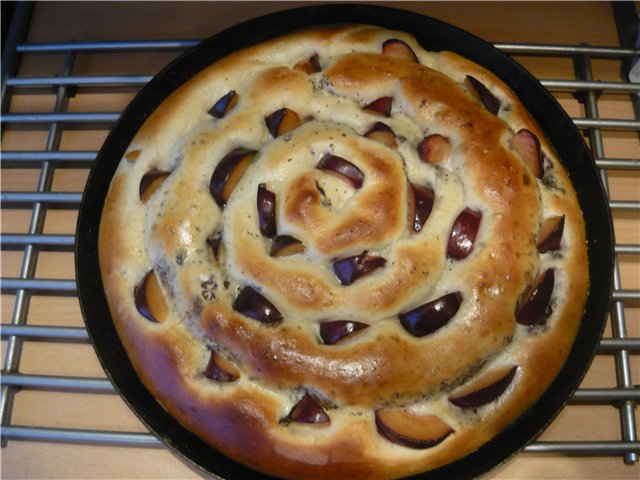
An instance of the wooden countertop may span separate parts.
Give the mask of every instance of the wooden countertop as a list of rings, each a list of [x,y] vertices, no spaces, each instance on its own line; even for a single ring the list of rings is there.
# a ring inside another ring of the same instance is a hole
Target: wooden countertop
[[[136,40],[141,39],[202,39],[239,22],[269,12],[300,5],[300,2],[42,2],[35,5],[27,42]],[[492,42],[505,42],[613,46],[619,46],[610,3],[598,2],[489,3],[485,2],[385,2],[396,7],[416,11],[448,22]],[[2,451],[2,478],[206,478],[165,448],[136,448],[11,440]],[[11,425],[35,425],[43,427],[142,432],[146,430],[116,394],[74,392],[24,388],[15,395]],[[639,464],[625,465],[620,456],[579,457],[555,454],[522,453],[486,477],[500,479],[550,478],[576,479],[601,478],[636,479],[640,476]],[[25,341],[19,371],[26,374],[105,378],[91,345],[81,342]],[[610,405],[572,405],[564,409],[540,439],[545,441],[620,440],[619,410]],[[73,71],[74,75],[121,74],[153,74],[178,54],[174,51],[162,51],[141,57],[130,51],[98,55],[78,54]],[[76,296],[33,295],[28,310],[28,325],[83,326]],[[69,111],[121,111],[133,97],[136,89],[97,89],[84,87],[69,102]],[[47,139],[47,128],[12,124],[3,132],[3,151],[44,150]],[[35,274],[36,278],[75,279],[72,251],[44,250],[39,254]],[[94,128],[64,128],[59,150],[98,151],[108,132],[107,127],[97,124]],[[540,79],[574,79],[571,59],[527,56],[516,59]],[[603,130],[605,157],[640,160],[638,132]],[[611,200],[640,201],[640,170],[608,170]],[[610,388],[616,386],[614,355],[598,355],[583,383],[583,388]],[[615,233],[619,244],[640,244],[640,218],[638,210],[615,210],[614,217]],[[39,90],[13,95],[10,112],[48,112],[53,108],[54,96],[50,91]],[[54,75],[60,73],[61,54],[23,55],[19,76]],[[38,181],[38,168],[2,168],[2,191],[34,191]],[[634,112],[628,94],[604,93],[598,103],[601,118],[634,119]],[[64,208],[47,210],[43,231],[48,234],[73,235],[78,211]],[[53,191],[81,192],[85,184],[87,168],[57,168],[53,177]],[[2,213],[2,233],[27,233],[32,209],[5,208]],[[640,266],[637,254],[619,255],[623,290],[640,290]],[[24,249],[2,250],[2,277],[19,278]],[[618,60],[594,59],[594,79],[620,82]],[[640,338],[640,309],[638,303],[627,303],[624,309],[629,337]],[[553,92],[572,117],[585,117],[584,107],[568,92]],[[13,316],[15,295],[2,291],[2,324],[10,324]],[[631,356],[634,385],[640,384],[640,368],[637,354]],[[610,326],[604,336],[612,337]],[[7,344],[3,337],[3,358]]]

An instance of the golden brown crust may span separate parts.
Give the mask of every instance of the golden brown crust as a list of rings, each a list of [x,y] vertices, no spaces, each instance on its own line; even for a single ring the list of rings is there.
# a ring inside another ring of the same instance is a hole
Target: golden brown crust
[[[161,404],[185,426],[227,455],[264,472],[288,478],[394,478],[433,469],[473,451],[522,414],[544,392],[564,362],[578,327],[589,283],[583,220],[571,183],[548,141],[513,93],[491,73],[456,54],[425,52],[411,36],[366,25],[302,31],[240,51],[210,66],[177,90],[150,116],[131,143],[112,182],[101,220],[99,250],[103,282],[116,327],[141,379]],[[404,406],[412,416],[432,419],[447,435],[432,441],[389,438],[376,423],[376,410]],[[290,235],[301,243],[304,252],[282,257],[269,255],[273,241],[260,230],[256,196],[260,184],[275,196],[277,235]],[[258,152],[223,206],[211,195],[212,175],[225,155],[239,148]],[[548,317],[531,326],[515,321],[525,291],[550,268],[555,272]],[[450,295],[459,300],[459,308],[433,331],[418,335],[401,321],[414,309]],[[462,211],[471,211],[480,218],[472,250],[458,258],[448,250],[451,233]],[[385,259],[383,265],[347,285],[335,275],[335,261],[359,255]],[[233,303],[245,286],[254,288],[282,314],[270,325]],[[160,324],[145,318],[144,277],[152,270],[171,312]],[[544,219],[562,214],[565,220],[561,243],[549,253],[539,253],[536,243]],[[462,406],[475,379],[502,377],[510,371],[501,391],[473,407]],[[541,176],[511,141],[524,128],[539,140],[544,164]],[[316,424],[299,423],[290,412],[306,392],[317,401],[330,421]],[[361,185],[316,166],[327,153],[349,161],[363,173]],[[302,125],[275,138],[264,119],[284,107],[297,113]],[[335,320],[365,323],[367,327],[335,343],[323,338],[321,323]],[[447,156],[432,163],[420,157],[419,143],[430,134],[447,140]],[[416,201],[413,184],[433,192],[433,206],[418,232],[413,227]],[[497,114],[491,113],[466,79],[469,74],[484,85],[501,105]],[[207,373],[212,351],[232,364],[238,379]],[[383,43],[392,38],[406,43],[420,62],[383,53]],[[396,137],[390,145],[364,136],[379,121]],[[233,89],[238,101],[218,118],[207,112]],[[153,184],[154,191],[141,195],[141,179],[150,171],[171,172]],[[392,97],[391,112],[373,111],[366,106],[382,97]],[[320,71],[309,59],[317,54]]]

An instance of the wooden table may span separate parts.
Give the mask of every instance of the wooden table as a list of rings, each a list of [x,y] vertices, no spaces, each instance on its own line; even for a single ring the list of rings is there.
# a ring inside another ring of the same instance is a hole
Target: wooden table
[[[10,282],[23,276],[56,280],[55,287],[70,293],[33,292],[24,311],[27,325],[63,327],[56,334],[72,337],[65,340],[17,329],[18,343],[23,345],[17,375],[3,362],[4,383],[36,382],[15,392],[11,418],[2,428],[8,444],[2,451],[3,478],[205,478],[165,447],[129,447],[71,442],[21,440],[20,426],[124,432],[146,432],[144,428],[116,394],[102,392],[104,381],[80,388],[57,388],[49,384],[49,376],[105,379],[91,345],[82,336],[83,323],[73,286],[75,277],[72,247],[77,213],[77,193],[82,191],[91,161],[109,131],[110,121],[82,124],[8,120],[3,131],[2,192],[35,192],[43,169],[40,162],[15,160],[16,152],[69,151],[85,152],[72,162],[66,158],[50,160],[46,189],[69,193],[67,201],[34,213],[34,205],[4,200],[2,215],[2,292],[3,358],[8,349],[7,326],[20,316],[13,308],[21,302],[20,283]],[[174,39],[202,39],[246,19],[299,4],[294,3],[44,2],[35,4],[26,43],[123,40]],[[591,45],[615,47],[619,45],[610,3],[426,3],[396,2],[393,6],[420,12],[451,23],[492,42],[574,45],[586,42]],[[640,289],[640,212],[632,202],[640,202],[640,142],[629,92],[607,89],[596,102],[602,119],[623,119],[622,127],[602,128],[603,158],[611,198],[617,243],[623,247],[617,258],[622,279],[618,291],[635,293]],[[524,452],[490,474],[488,478],[504,479],[545,478],[639,478],[639,464],[625,465],[621,455],[577,455]],[[606,401],[566,407],[540,439],[545,442],[621,442],[620,409]],[[138,50],[77,52],[71,72],[74,76],[127,74],[147,76],[156,72],[182,50],[170,48],[143,52]],[[134,82],[125,86],[93,86],[84,82],[63,107],[69,112],[121,112],[140,86]],[[9,113],[53,112],[56,107],[56,88],[16,87],[11,92]],[[576,79],[571,57],[565,55],[520,55],[515,58],[540,79]],[[626,355],[613,346],[596,357],[581,389],[616,389],[616,358]],[[64,75],[65,52],[35,53],[24,52],[17,77]],[[637,297],[621,304],[628,336],[637,342],[627,353],[631,366],[631,383],[640,384],[637,341],[640,336],[640,310]],[[591,63],[594,79],[620,83],[620,58],[597,57]],[[573,118],[585,118],[589,112],[575,99],[570,88],[553,89],[553,93]],[[42,237],[20,240],[10,235],[28,233],[33,216],[40,216]],[[30,273],[23,263],[29,249],[38,251]],[[637,429],[638,408],[630,405]],[[609,340],[615,335],[609,325],[604,336]],[[625,393],[637,397],[638,387]]]

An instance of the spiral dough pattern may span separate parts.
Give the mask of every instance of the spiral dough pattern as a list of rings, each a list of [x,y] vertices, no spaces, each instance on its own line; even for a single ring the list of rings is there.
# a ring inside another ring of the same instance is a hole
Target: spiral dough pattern
[[[392,478],[434,469],[476,449],[524,412],[546,390],[567,357],[580,320],[588,286],[584,224],[571,182],[543,133],[510,89],[489,71],[450,52],[427,52],[408,34],[362,25],[298,32],[237,52],[211,65],[168,97],[143,125],[124,155],[107,196],[100,231],[100,260],[106,294],[118,332],[143,382],[168,411],[192,431],[232,458],[274,475],[293,478]]]

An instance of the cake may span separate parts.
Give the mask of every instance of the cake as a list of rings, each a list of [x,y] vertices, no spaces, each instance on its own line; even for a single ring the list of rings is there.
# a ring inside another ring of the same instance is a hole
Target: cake
[[[260,472],[285,478],[395,478],[433,470],[472,453],[525,413],[546,390],[563,365],[579,328],[589,284],[584,223],[572,183],[544,133],[510,88],[490,71],[454,53],[426,51],[410,34],[367,25],[341,25],[305,29],[243,49],[211,64],[168,96],[148,118],[128,146],[114,176],[104,205],[99,234],[99,258],[105,292],[118,334],[143,384],[177,421],[223,454]]]

